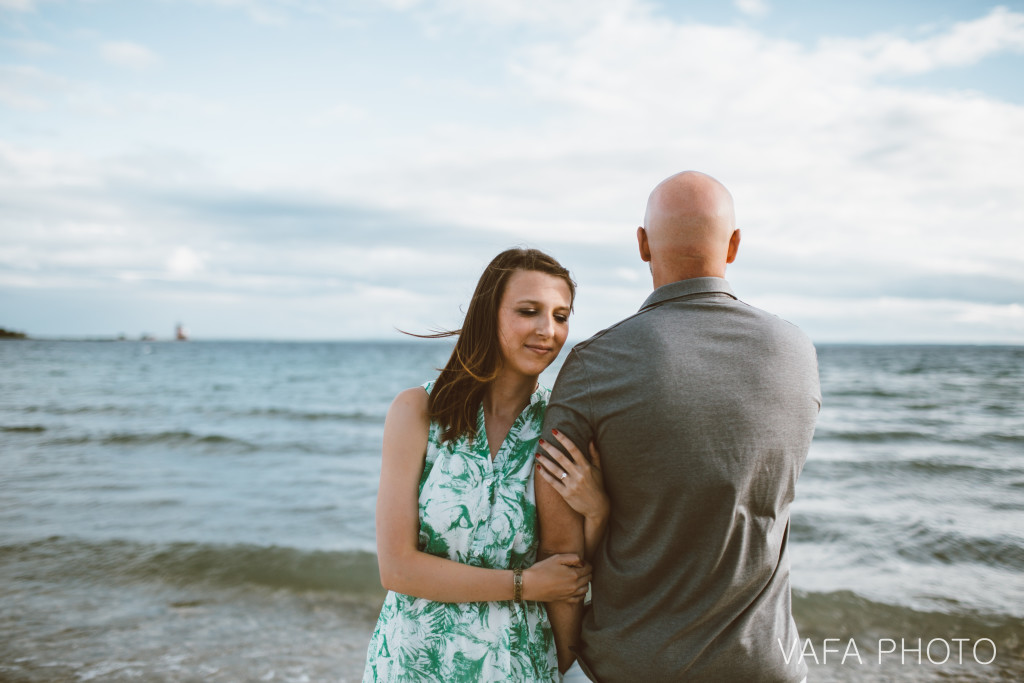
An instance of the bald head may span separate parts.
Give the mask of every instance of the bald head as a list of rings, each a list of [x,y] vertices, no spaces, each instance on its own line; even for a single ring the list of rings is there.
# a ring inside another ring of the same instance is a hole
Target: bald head
[[[643,227],[638,229],[638,238],[642,260],[650,262],[655,288],[680,280],[704,276],[724,277],[726,265],[734,260],[741,235],[736,228],[732,197],[726,188],[712,177],[695,171],[685,171],[665,179],[652,192],[649,198]]]

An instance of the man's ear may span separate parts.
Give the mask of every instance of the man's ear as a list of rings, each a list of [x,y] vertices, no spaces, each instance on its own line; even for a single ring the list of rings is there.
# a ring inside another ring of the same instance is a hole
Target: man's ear
[[[651,256],[646,230],[642,226],[637,228],[637,237],[640,255],[642,260],[645,262],[651,262]]]
[[[739,229],[735,229],[730,238],[727,256],[727,263],[733,263],[736,257],[741,239],[741,233]]]

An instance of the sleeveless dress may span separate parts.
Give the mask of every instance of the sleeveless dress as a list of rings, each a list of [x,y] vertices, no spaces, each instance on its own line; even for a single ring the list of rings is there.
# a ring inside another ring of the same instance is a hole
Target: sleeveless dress
[[[478,414],[477,439],[465,437],[453,443],[441,444],[439,426],[431,422],[423,472],[419,486],[419,550],[464,564],[493,569],[528,568],[535,560],[538,540],[534,487],[534,458],[550,391],[540,386],[531,396],[530,403],[515,421],[492,462],[486,437],[482,405]],[[388,591],[370,644],[362,682],[440,682],[527,681],[560,682],[555,646],[544,603],[535,601],[516,606],[512,601],[452,603],[437,602]],[[433,382],[423,385],[429,394]]]

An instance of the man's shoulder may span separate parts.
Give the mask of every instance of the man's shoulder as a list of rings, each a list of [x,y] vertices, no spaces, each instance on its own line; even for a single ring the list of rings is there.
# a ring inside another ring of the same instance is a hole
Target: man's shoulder
[[[641,310],[617,322],[610,326],[599,331],[587,339],[577,343],[573,347],[572,351],[582,353],[594,346],[600,346],[603,344],[609,344],[620,343],[622,334],[628,334],[629,328],[637,324],[645,311]]]
[[[757,307],[742,300],[737,299],[736,304],[740,306],[762,325],[766,330],[794,343],[812,345],[810,338],[799,326],[773,313]]]
[[[659,325],[658,307],[646,307],[572,346],[572,352],[582,358],[592,353],[597,353],[624,344],[635,345],[643,338],[646,330],[651,330]],[[731,316],[731,323],[757,329],[762,333],[786,344],[813,348],[813,343],[805,332],[795,324],[771,312],[760,308],[740,299],[730,297],[727,301],[723,301],[724,309],[719,309],[723,314],[726,310],[742,313],[739,317]],[[703,309],[698,315],[715,315],[715,309]],[[668,312],[670,308],[659,312]]]

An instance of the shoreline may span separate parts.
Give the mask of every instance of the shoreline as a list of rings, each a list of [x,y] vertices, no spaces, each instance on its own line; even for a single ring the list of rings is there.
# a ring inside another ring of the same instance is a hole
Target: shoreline
[[[132,584],[98,585],[86,581],[62,585],[38,584],[13,591],[3,586],[5,607],[0,624],[0,681],[15,683],[100,680],[119,681],[135,680],[162,681],[200,680],[215,683],[234,683],[245,680],[284,681],[360,681],[369,638],[380,607],[363,599],[314,591],[255,590],[250,586],[223,588],[200,585],[181,587]]]
[[[0,681],[22,683],[93,680],[206,681],[230,683],[241,680],[305,681],[360,681],[367,646],[385,593],[367,579],[373,554],[306,552],[280,547],[252,550],[251,546],[151,546],[111,541],[119,552],[109,553],[103,545],[53,538],[34,542],[0,544],[1,591],[6,605],[0,617]],[[1005,614],[927,611],[871,601],[850,591],[818,593],[793,590],[793,610],[801,640],[779,646],[787,656],[803,658],[814,681],[853,683],[865,680],[916,681],[950,678],[966,681],[1019,680],[1024,674],[1024,619]],[[274,566],[274,558],[289,558],[283,566]],[[310,577],[335,577],[326,583]]]
[[[0,680],[11,683],[96,680],[203,681],[230,683],[241,680],[354,682],[361,680],[365,652],[379,609],[379,601],[315,591],[299,592],[241,586],[233,587],[145,585],[97,585],[88,581],[61,585],[35,583],[10,592],[5,586],[5,610],[0,622]],[[801,640],[783,651],[804,659],[813,680],[825,683],[853,683],[866,680],[921,681],[949,678],[964,681],[1017,680],[1024,672],[1019,645],[1024,627],[1007,630],[993,639],[999,652],[967,646],[958,662],[954,636],[915,636],[874,647],[878,634],[826,635],[800,626]],[[952,656],[945,656],[940,639],[953,645]],[[1006,644],[1018,642],[1016,650]]]

